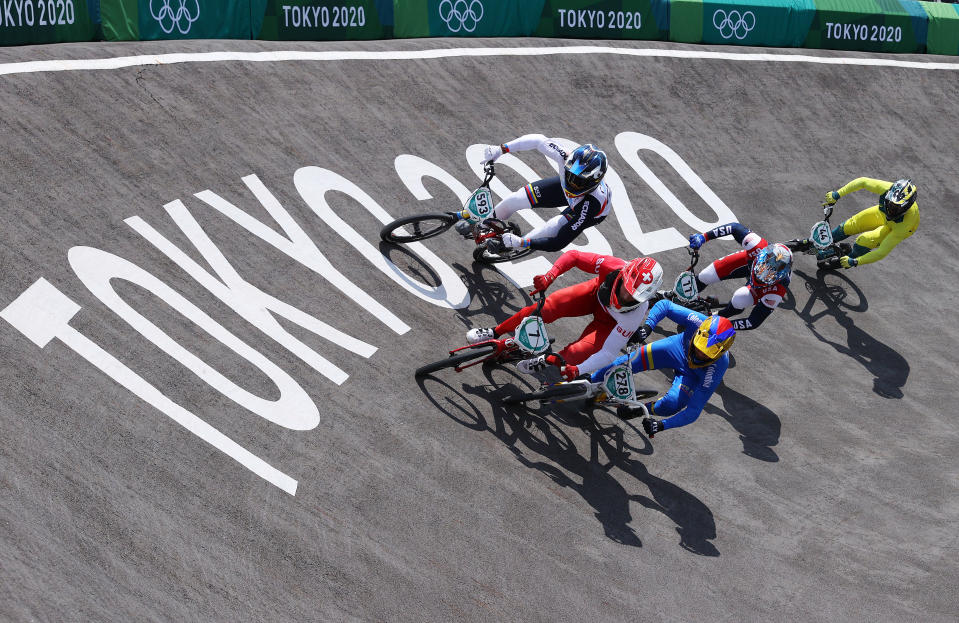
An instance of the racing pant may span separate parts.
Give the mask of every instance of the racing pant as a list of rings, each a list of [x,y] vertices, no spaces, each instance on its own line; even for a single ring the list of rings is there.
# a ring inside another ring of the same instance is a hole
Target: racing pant
[[[588,281],[561,289],[547,296],[540,315],[547,324],[561,318],[593,315],[593,319],[586,327],[578,339],[564,348],[558,353],[568,365],[578,365],[600,350],[617,323],[606,311],[598,300],[596,292],[599,285],[597,279]],[[534,303],[520,310],[515,314],[495,327],[495,334],[499,336],[514,331],[522,320],[536,310],[538,304]]]

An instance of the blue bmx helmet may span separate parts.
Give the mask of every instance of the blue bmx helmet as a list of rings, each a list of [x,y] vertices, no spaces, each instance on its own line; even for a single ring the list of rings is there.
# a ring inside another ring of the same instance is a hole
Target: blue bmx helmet
[[[607,157],[605,153],[592,144],[584,144],[574,150],[566,161],[564,173],[561,179],[564,192],[569,197],[579,197],[592,191],[600,184],[608,168]]]
[[[762,249],[756,258],[752,269],[754,277],[762,284],[769,285],[786,280],[790,276],[792,261],[792,251],[782,243],[775,243]]]

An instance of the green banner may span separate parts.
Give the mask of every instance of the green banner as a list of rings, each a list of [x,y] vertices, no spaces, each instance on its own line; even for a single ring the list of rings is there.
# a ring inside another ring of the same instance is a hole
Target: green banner
[[[364,40],[393,38],[393,0],[267,0],[263,25],[258,38],[274,40]]]
[[[816,0],[817,14],[807,37],[803,43],[805,47],[834,49],[909,53],[925,51],[928,25],[928,16],[916,0]]]
[[[919,2],[926,12],[929,20],[926,47],[926,51],[931,54],[959,55],[959,5],[946,3],[932,2]]]
[[[706,0],[672,0],[670,40],[678,42],[786,47],[800,47],[806,38],[815,15],[813,0],[738,0],[734,2],[726,2]]]
[[[223,38],[250,39],[254,33],[253,15],[255,6],[257,10],[257,32],[264,9],[264,3],[247,0],[165,0],[101,0],[101,13],[104,37],[109,40],[138,40]]]
[[[484,37],[529,36],[536,28],[542,14],[545,0],[394,0],[394,36],[399,37]]]
[[[669,32],[669,0],[546,0],[541,19],[533,35],[541,37],[557,37],[578,38],[667,40]]]
[[[49,43],[91,41],[99,37],[96,16],[97,0],[77,0],[0,0],[0,45],[44,44]]]

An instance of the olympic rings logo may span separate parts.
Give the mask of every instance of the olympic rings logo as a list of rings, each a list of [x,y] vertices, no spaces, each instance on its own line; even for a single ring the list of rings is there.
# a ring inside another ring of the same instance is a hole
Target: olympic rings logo
[[[741,13],[737,10],[731,10],[728,14],[721,9],[715,11],[713,18],[713,24],[724,39],[729,39],[734,36],[740,40],[744,39],[749,32],[755,28],[756,24],[756,17],[752,11],[748,11]]]
[[[188,34],[192,25],[200,16],[199,0],[193,0],[196,9],[193,15],[187,7],[188,0],[160,0],[161,4],[158,10],[153,9],[155,0],[150,0],[150,9],[152,17],[156,20],[165,34],[171,34],[175,28],[183,35]],[[177,1],[179,6],[175,10],[171,5],[171,1]]]
[[[462,30],[466,32],[473,32],[484,14],[484,8],[481,0],[442,0],[439,7],[440,18],[445,22],[450,32],[456,33]]]

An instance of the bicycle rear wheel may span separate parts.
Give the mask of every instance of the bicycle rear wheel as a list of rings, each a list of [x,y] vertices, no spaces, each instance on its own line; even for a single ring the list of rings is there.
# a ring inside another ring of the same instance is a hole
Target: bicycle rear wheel
[[[442,369],[453,368],[480,359],[492,356],[496,351],[496,345],[492,343],[479,344],[470,348],[452,354],[447,358],[419,367],[414,374],[415,377],[420,377]]]
[[[513,396],[508,396],[503,398],[501,403],[509,405],[520,404],[533,401],[546,400],[565,398],[572,398],[577,396],[581,396],[585,397],[586,389],[583,385],[579,383],[574,384],[562,383],[560,384],[547,387],[531,392],[524,393]]]
[[[423,214],[410,216],[397,219],[383,227],[380,232],[380,236],[383,241],[398,244],[402,244],[422,240],[436,236],[448,230],[458,220],[457,216],[447,213],[437,213],[433,214]]]
[[[474,261],[484,264],[492,264],[509,261],[523,257],[533,252],[531,248],[512,248],[504,249],[498,253],[489,252],[484,243],[476,247],[473,252],[473,257]]]

